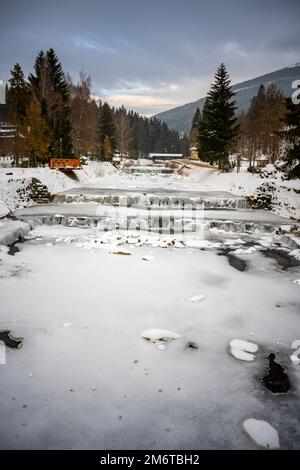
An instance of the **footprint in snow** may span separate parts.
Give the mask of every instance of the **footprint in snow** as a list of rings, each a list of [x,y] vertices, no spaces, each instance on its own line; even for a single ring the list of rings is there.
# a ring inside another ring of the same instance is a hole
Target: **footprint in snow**
[[[248,434],[254,441],[258,445],[263,447],[273,449],[280,448],[280,444],[279,437],[277,430],[267,422],[263,420],[253,419],[255,418],[250,418],[243,421],[243,426],[245,430]]]
[[[252,342],[251,342],[244,340],[238,339],[234,339],[229,342],[230,352],[234,357],[240,360],[249,362],[255,360],[255,354],[258,350],[258,345]]]

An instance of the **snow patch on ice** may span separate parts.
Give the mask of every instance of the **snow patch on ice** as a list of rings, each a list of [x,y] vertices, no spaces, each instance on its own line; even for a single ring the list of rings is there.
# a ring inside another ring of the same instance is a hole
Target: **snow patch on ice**
[[[150,340],[152,342],[157,342],[162,341],[166,342],[173,339],[177,339],[181,336],[176,333],[169,330],[161,329],[149,329],[142,332],[141,336],[146,339]]]
[[[294,340],[291,346],[292,349],[296,349],[297,350],[293,352],[291,356],[290,354],[290,358],[293,364],[298,365],[300,364],[300,340]]]
[[[300,260],[300,249],[295,249],[289,252],[290,257],[291,256],[295,257],[296,260]]]
[[[66,322],[62,324],[62,327],[65,328],[72,328],[73,327],[73,323],[69,322]]]
[[[258,345],[252,342],[251,342],[244,340],[238,339],[234,339],[229,342],[230,351],[232,355],[236,358],[240,360],[247,361],[254,361],[255,357],[254,352],[255,354],[258,350]]]
[[[277,430],[267,422],[263,420],[253,419],[255,418],[249,418],[243,422],[243,426],[245,430],[254,441],[259,445],[263,447],[273,449],[280,448],[279,436]]]
[[[202,294],[198,294],[198,295],[193,296],[188,299],[189,302],[194,303],[198,303],[204,299],[205,297],[206,296]]]
[[[240,248],[235,250],[233,253],[236,254],[241,255],[252,254],[257,251],[255,247],[250,247],[246,249],[244,249]]]

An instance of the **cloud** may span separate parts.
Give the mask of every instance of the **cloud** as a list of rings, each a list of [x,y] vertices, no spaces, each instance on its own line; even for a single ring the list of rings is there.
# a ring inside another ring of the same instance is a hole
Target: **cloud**
[[[233,56],[231,55],[243,58],[247,58],[249,57],[249,53],[238,43],[234,41],[228,41],[222,48],[222,50],[226,55]]]
[[[164,82],[160,83],[146,82],[128,82],[124,81],[111,88],[99,88],[95,95],[103,101],[107,101],[112,106],[119,107],[123,105],[127,108],[149,116],[156,114],[167,109],[173,108],[194,100],[205,95],[208,90],[208,79],[199,79],[183,78],[175,82],[173,81],[169,83]]]
[[[103,44],[98,41],[93,41],[89,39],[77,36],[73,39],[75,47],[79,48],[80,49],[85,49],[95,51],[97,51],[101,53],[109,54],[113,54],[117,53],[117,50],[109,46],[107,46]]]

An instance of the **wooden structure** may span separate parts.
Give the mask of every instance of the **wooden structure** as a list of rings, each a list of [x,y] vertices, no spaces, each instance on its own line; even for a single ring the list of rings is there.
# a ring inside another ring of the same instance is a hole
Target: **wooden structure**
[[[70,171],[82,169],[81,163],[80,159],[74,158],[50,158],[50,169],[58,169],[65,172]]]

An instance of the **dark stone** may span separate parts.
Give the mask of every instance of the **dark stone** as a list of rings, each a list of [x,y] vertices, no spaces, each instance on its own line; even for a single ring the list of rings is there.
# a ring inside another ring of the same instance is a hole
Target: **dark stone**
[[[242,272],[246,270],[247,265],[246,261],[232,254],[228,254],[227,257],[230,265],[236,269]]]
[[[275,354],[271,353],[269,356],[269,369],[266,375],[262,379],[265,386],[274,393],[286,393],[290,388],[290,384],[288,375],[284,371],[284,367],[279,364],[275,362]]]
[[[192,342],[188,342],[186,345],[186,348],[195,349],[199,349],[198,345],[196,343]]]
[[[0,330],[0,341],[3,341],[5,345],[5,346],[18,349],[22,347],[23,342],[23,338],[19,338],[13,337],[10,331],[11,330]]]
[[[12,256],[16,255],[14,254],[21,251],[20,250],[14,242],[13,244],[9,245],[9,249],[8,254]]]
[[[218,253],[219,256],[226,256],[230,265],[236,269],[242,272],[246,270],[247,266],[247,262],[244,260],[229,252],[233,249],[229,248],[222,248]]]
[[[296,267],[300,265],[300,261],[297,260],[292,256],[284,252],[273,249],[268,248],[268,249],[262,251],[263,255],[267,257],[271,258],[277,261],[277,262],[281,267],[284,270],[288,269],[292,267]]]

